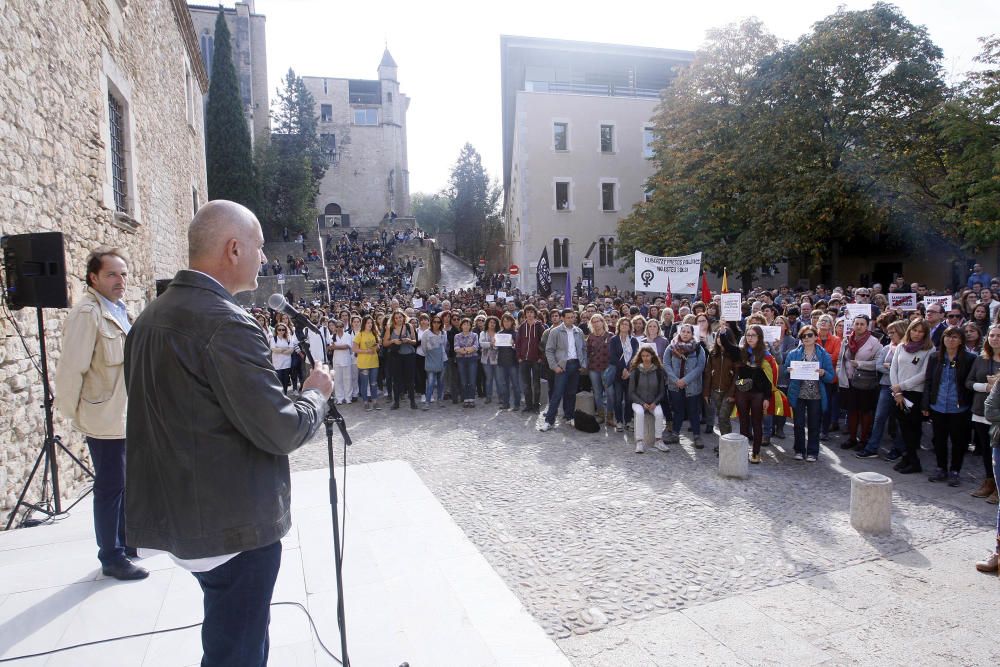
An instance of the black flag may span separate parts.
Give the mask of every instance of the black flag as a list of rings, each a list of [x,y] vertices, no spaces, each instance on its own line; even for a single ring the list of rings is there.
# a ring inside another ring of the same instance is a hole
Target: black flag
[[[547,245],[543,250],[536,269],[537,293],[541,296],[547,298],[551,293],[551,278],[550,269],[547,251]]]

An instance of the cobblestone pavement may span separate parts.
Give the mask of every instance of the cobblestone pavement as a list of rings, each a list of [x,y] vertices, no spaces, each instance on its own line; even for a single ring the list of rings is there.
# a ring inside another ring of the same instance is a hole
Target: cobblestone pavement
[[[348,464],[397,459],[407,460],[459,525],[553,638],[562,639],[751,591],[779,585],[978,532],[995,525],[996,507],[969,497],[970,476],[959,490],[928,483],[925,476],[897,476],[884,461],[861,461],[824,446],[819,465],[792,461],[790,438],[765,449],[765,463],[752,467],[749,480],[724,479],[717,475],[713,436],[705,436],[706,450],[694,450],[686,440],[669,453],[634,454],[631,436],[613,433],[584,434],[564,425],[546,434],[535,431],[536,416],[498,411],[481,403],[474,411],[449,404],[444,409],[365,412],[356,404],[344,409],[355,444],[349,451]],[[850,472],[873,470],[895,475],[893,533],[880,537],[860,535],[849,526]],[[327,467],[323,430],[318,437],[290,457],[295,470]],[[970,456],[965,469],[981,475],[979,460]]]

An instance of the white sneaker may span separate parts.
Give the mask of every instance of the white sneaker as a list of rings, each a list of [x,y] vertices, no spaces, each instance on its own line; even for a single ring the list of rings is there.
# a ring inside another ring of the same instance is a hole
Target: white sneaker
[[[799,461],[803,461],[805,456],[801,453],[795,453],[794,457],[794,460]]]
[[[644,453],[645,449],[644,446],[644,442],[641,440],[636,443],[635,452],[636,453],[640,454]]]
[[[817,462],[817,457],[814,455],[809,455],[805,458],[806,462]]]
[[[537,427],[537,430],[541,432],[547,432],[553,428],[553,424],[543,420],[542,424]]]
[[[670,450],[668,446],[661,440],[657,439],[654,443],[654,448],[661,452],[668,453]]]

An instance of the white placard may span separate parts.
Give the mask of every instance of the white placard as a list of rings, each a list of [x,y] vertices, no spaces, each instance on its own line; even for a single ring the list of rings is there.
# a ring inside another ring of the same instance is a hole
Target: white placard
[[[634,282],[636,291],[641,291],[665,293],[668,287],[668,278],[671,293],[694,294],[697,290],[702,260],[702,252],[680,257],[663,257],[648,255],[636,250],[634,264]]]
[[[907,311],[915,311],[917,308],[917,295],[914,293],[887,293],[888,307],[891,309]]]
[[[496,296],[500,299],[504,299],[507,297],[507,293],[504,291],[498,291]]]
[[[494,342],[496,347],[513,347],[513,338],[512,334],[498,333],[495,335]]]
[[[872,304],[846,304],[846,317],[849,322],[852,322],[857,316],[862,315],[866,316],[871,320],[872,310]]]
[[[491,303],[495,302],[495,298],[493,294],[487,294],[486,297],[486,302]]]
[[[936,303],[940,304],[946,314],[952,307],[952,296],[926,296],[922,299],[926,307]]]
[[[412,303],[413,308],[418,309],[422,308],[424,303],[422,298],[413,298]]]
[[[819,380],[818,372],[820,367],[820,362],[816,361],[812,362],[808,361],[790,361],[790,379],[795,380]]]
[[[781,326],[761,326],[765,343],[772,343],[780,340],[781,336]]]
[[[728,322],[739,322],[742,318],[742,294],[739,292],[732,292],[728,293],[724,293],[720,295],[720,314],[722,319]]]
[[[509,295],[507,297],[506,295],[505,301],[508,303],[514,302],[516,297]]]

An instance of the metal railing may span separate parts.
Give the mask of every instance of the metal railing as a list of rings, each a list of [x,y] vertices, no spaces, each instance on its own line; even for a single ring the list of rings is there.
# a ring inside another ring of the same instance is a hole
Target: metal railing
[[[659,98],[660,91],[656,89],[617,86],[613,84],[591,84],[560,82],[536,81],[525,81],[525,91],[532,92],[543,92],[559,94],[575,94],[599,96],[628,97],[654,99]]]

